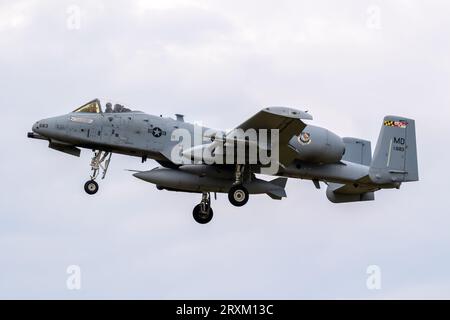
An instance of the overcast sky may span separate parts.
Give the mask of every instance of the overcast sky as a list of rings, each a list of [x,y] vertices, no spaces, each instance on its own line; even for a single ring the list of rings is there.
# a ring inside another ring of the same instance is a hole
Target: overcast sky
[[[2,109],[0,173],[0,298],[287,298],[450,298],[450,251],[448,185],[450,98],[450,4],[446,1],[210,1],[48,1],[0,0],[0,105]],[[83,185],[89,177],[91,151],[84,150],[80,159],[48,149],[45,142],[25,138],[35,120],[66,113],[94,97],[109,97],[151,114],[186,114],[186,121],[200,121],[214,128],[231,128],[266,106],[283,105],[309,111],[314,117],[312,123],[324,126],[343,136],[353,136],[376,141],[383,116],[391,113],[416,119],[421,182],[404,184],[400,190],[379,191],[374,202],[334,205],[327,200],[324,189],[317,191],[311,181],[289,180],[287,188],[288,198],[277,202],[264,195],[252,196],[247,206],[235,209],[222,194],[213,203],[215,217],[209,225],[197,225],[192,218],[192,209],[201,196],[156,190],[155,186],[136,179],[124,169],[150,169],[158,165],[153,160],[141,165],[140,159],[114,155],[107,178],[101,182],[99,193],[91,198],[84,193]],[[382,290],[368,290],[366,268],[376,264],[381,270]],[[81,266],[81,290],[67,290],[67,266]]]

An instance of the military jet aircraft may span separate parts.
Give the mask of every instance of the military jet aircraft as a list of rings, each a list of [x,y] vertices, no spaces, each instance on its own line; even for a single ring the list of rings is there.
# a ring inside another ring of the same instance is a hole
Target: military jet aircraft
[[[287,178],[310,179],[318,190],[321,186],[320,182],[327,184],[326,195],[333,204],[374,200],[374,192],[383,189],[399,189],[403,182],[418,181],[418,169],[415,130],[415,121],[404,117],[385,116],[373,155],[370,141],[348,137],[340,137],[327,129],[305,123],[313,118],[308,112],[285,107],[266,107],[232,130],[224,131],[198,126],[184,121],[184,116],[177,114],[175,118],[150,115],[139,111],[134,111],[119,104],[105,103],[95,99],[67,114],[38,121],[34,124],[27,137],[49,141],[49,148],[75,156],[80,156],[80,148],[91,149],[94,154],[91,163],[92,175],[83,188],[90,195],[97,193],[99,186],[96,181],[99,175],[104,179],[113,153],[139,157],[143,162],[151,158],[161,165],[148,171],[135,171],[135,177],[153,184],[160,190],[197,193],[202,195],[201,202],[193,209],[193,218],[199,223],[204,224],[210,222],[213,216],[210,193],[227,193],[230,203],[238,207],[246,205],[250,194],[266,194],[272,198],[279,200],[286,196],[285,187]],[[263,162],[260,156],[250,157],[251,147],[258,152],[266,152],[272,163]],[[274,180],[268,181],[258,178],[256,174],[267,173],[269,167],[273,169],[269,174],[276,176]],[[194,135],[200,133],[200,139],[180,138],[179,130]],[[232,161],[211,161],[212,157],[222,160],[229,155]],[[243,150],[244,156],[237,159],[238,150]],[[275,134],[268,134],[266,130],[273,130]],[[256,134],[246,135],[251,129]]]

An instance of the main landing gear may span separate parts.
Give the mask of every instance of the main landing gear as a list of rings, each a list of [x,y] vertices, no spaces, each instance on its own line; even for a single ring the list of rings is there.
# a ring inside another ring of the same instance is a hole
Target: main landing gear
[[[231,204],[237,207],[239,207],[243,206],[248,202],[249,198],[249,194],[247,190],[244,186],[240,185],[233,185],[230,189],[228,193],[228,198]]]
[[[206,192],[202,192],[202,198],[201,203],[194,207],[193,212],[193,217],[196,222],[200,224],[206,224],[210,222],[212,220],[213,216],[213,208],[212,210],[210,203],[211,205],[210,193]]]
[[[244,206],[248,201],[249,199],[249,194],[247,189],[242,185],[243,181],[243,177],[244,167],[243,165],[238,165],[236,166],[235,177],[235,182],[228,192],[228,198],[231,204],[238,207]]]
[[[85,192],[90,195],[93,195],[97,193],[99,189],[99,184],[95,181],[99,175],[101,170],[102,174],[101,178],[104,179],[106,175],[111,159],[112,153],[98,150],[99,151],[94,151],[94,156],[91,162],[91,169],[92,173],[91,175],[91,179],[85,183],[84,188]]]

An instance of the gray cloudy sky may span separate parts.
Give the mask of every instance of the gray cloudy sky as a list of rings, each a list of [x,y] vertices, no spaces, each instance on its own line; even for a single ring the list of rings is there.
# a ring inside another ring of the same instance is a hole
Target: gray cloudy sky
[[[449,162],[450,76],[450,4],[446,1],[255,1],[205,1],[197,0],[161,1],[10,1],[0,0],[0,105],[2,109],[0,211],[0,298],[406,298],[450,298],[450,248],[448,196],[448,172],[443,170]],[[420,182],[402,186],[401,191],[380,191],[375,202],[335,205],[327,201],[324,189],[317,191],[310,181],[289,180],[287,189],[288,198],[278,202],[266,196],[253,196],[245,208],[233,208],[223,194],[213,204],[216,218],[207,226],[197,225],[192,218],[192,207],[199,202],[199,195],[163,192],[137,179],[123,169],[149,169],[157,165],[152,160],[142,165],[138,159],[116,155],[98,196],[88,197],[82,188],[89,175],[90,152],[84,151],[79,159],[48,149],[45,143],[25,138],[35,120],[68,112],[93,97],[111,97],[148,113],[169,115],[183,113],[188,121],[199,121],[216,128],[232,127],[267,105],[285,105],[307,110],[316,118],[313,123],[326,126],[338,134],[376,140],[384,114],[403,115],[417,119]],[[66,287],[66,267],[79,264],[82,274],[82,291],[69,291]],[[366,267],[378,264],[382,273],[382,290],[366,289]],[[80,12],[78,29],[76,13]]]

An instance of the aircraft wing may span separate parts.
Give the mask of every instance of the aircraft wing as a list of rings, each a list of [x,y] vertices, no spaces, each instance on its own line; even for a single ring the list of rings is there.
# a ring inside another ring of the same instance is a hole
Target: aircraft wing
[[[270,107],[263,109],[237,127],[246,130],[251,128],[258,129],[272,129],[287,130],[292,129],[288,139],[292,138],[293,134],[298,134],[306,125],[301,121],[302,119],[309,120],[313,119],[309,113],[291,108],[283,107]]]
[[[313,120],[312,116],[306,112],[286,107],[269,107],[263,109],[237,127],[235,129],[241,129],[245,131],[249,129],[254,129],[258,131],[260,129],[279,129],[279,159],[280,165],[285,166],[291,163],[295,156],[295,151],[289,146],[288,142],[293,136],[301,133],[306,126],[306,124],[301,120]],[[233,130],[226,135],[228,136],[233,135]]]
[[[269,107],[263,109],[241,124],[227,133],[215,132],[210,135],[205,135],[204,138],[211,138],[211,142],[206,144],[198,145],[183,151],[182,153],[185,158],[197,161],[205,160],[205,158],[198,159],[198,157],[202,157],[206,154],[212,154],[212,149],[216,155],[225,153],[227,148],[222,147],[236,146],[235,142],[240,146],[251,146],[256,147],[258,151],[262,148],[265,149],[270,149],[271,145],[270,140],[267,144],[261,142],[259,135],[261,129],[266,129],[269,139],[271,135],[270,129],[278,129],[279,146],[279,151],[278,164],[283,167],[289,165],[295,157],[295,150],[289,146],[289,142],[292,137],[301,133],[306,126],[302,119],[312,120],[312,116],[308,113],[290,108],[282,107]],[[250,129],[254,129],[253,134],[249,134]],[[272,150],[271,157],[275,157]],[[207,152],[202,152],[208,149]]]

